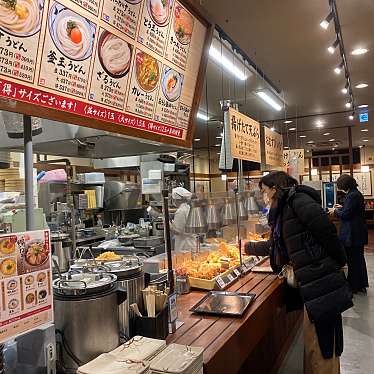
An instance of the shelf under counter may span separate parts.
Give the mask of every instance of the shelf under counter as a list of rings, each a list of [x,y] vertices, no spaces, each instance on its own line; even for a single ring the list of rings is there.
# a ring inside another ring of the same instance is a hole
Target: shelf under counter
[[[204,374],[253,373],[270,373],[279,365],[301,324],[302,318],[302,311],[286,314],[284,302],[284,284],[275,274],[250,273],[237,280],[226,291],[246,293],[250,292],[256,294],[256,299],[241,318],[234,318],[194,315],[189,311],[207,292],[193,290],[188,294],[177,297],[178,319],[185,323],[176,332],[168,337],[167,342],[204,347]],[[263,266],[269,266],[268,262],[264,262]]]

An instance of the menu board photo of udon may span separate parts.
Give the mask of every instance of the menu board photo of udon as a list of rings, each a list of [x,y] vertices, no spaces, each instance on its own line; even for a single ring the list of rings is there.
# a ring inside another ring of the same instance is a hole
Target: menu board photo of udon
[[[0,343],[32,330],[45,324],[53,321],[52,273],[51,261],[50,235],[48,230],[40,230],[0,235]]]
[[[166,0],[0,0],[0,97],[10,99],[0,102],[0,109],[6,110],[10,108],[13,100],[22,102],[18,109],[24,113],[64,121],[64,117],[61,112],[69,112],[69,122],[138,137],[144,137],[174,144],[184,145],[191,140],[190,131],[193,126],[192,113],[196,113],[207,57],[212,25],[185,1]]]

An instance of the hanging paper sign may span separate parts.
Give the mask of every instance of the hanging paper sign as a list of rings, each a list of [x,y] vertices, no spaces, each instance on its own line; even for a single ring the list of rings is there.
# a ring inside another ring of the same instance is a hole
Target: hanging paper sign
[[[256,162],[261,163],[260,138],[260,124],[256,121],[229,107],[229,126],[231,147],[232,157],[238,159]]]
[[[265,140],[265,164],[273,166],[282,166],[283,158],[283,136],[274,131],[266,127],[264,128]]]
[[[47,323],[53,322],[53,305],[50,237],[49,229],[29,232],[0,235],[0,308],[0,344]]]
[[[297,166],[297,173],[302,175],[304,172],[304,164],[305,158],[304,149],[292,149],[290,150],[284,150],[283,153],[283,166],[286,172],[287,171],[288,171],[290,167],[291,162],[289,161],[293,160],[296,160]]]

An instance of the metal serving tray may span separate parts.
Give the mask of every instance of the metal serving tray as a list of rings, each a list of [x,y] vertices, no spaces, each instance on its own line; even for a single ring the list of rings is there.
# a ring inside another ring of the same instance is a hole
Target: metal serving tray
[[[242,316],[253,300],[255,299],[256,295],[252,293],[244,294],[246,293],[240,293],[220,291],[210,291],[196,304],[190,309],[191,312],[201,314],[205,314],[225,316],[238,317]]]

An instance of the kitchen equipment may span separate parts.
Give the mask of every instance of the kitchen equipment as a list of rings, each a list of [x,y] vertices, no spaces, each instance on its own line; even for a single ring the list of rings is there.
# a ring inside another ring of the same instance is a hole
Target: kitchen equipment
[[[93,267],[93,272],[98,273],[102,271],[107,272],[116,276],[118,285],[127,292],[127,298],[125,302],[119,306],[119,327],[121,335],[123,335],[128,338],[134,336],[135,313],[130,307],[131,304],[136,303],[140,305],[141,301],[141,292],[144,287],[144,273],[142,267],[142,263],[138,257],[134,256],[125,256],[119,261],[109,261]]]
[[[221,220],[219,216],[217,207],[214,201],[212,200],[208,200],[207,211],[207,219],[208,231],[214,231],[218,230],[221,226]]]
[[[190,292],[190,285],[189,276],[187,275],[185,276],[176,276],[176,292],[178,295],[187,294]]]
[[[191,201],[191,206],[187,219],[185,230],[188,233],[199,234],[203,234],[207,232],[207,224],[206,217],[203,211],[201,201],[200,201],[196,199]]]
[[[242,316],[253,300],[255,299],[256,295],[251,293],[246,294],[244,293],[240,293],[220,291],[210,291],[196,304],[189,310],[195,313],[216,315],[238,317]]]
[[[127,235],[119,235],[117,238],[120,243],[125,246],[130,246],[134,244],[134,239],[135,239],[139,238],[139,234],[129,234]]]
[[[163,243],[165,241],[164,240],[163,236],[151,236],[149,237],[141,237],[134,239],[134,247],[137,248],[144,248],[155,247]]]
[[[237,223],[237,218],[236,207],[235,198],[230,197],[226,197],[224,200],[225,202],[223,210],[223,225],[226,226],[232,225]]]
[[[238,215],[239,221],[246,221],[248,218],[248,214],[247,207],[246,207],[244,195],[240,193],[238,193],[237,196],[237,201]]]
[[[73,371],[96,357],[101,353],[110,351],[119,345],[118,306],[126,300],[126,292],[116,285],[117,278],[114,274],[104,273],[97,274],[91,273],[81,273],[73,274],[69,272],[53,282],[56,333],[61,352],[60,361],[66,371]]]
[[[164,235],[164,224],[163,219],[162,217],[158,217],[160,218],[155,219],[152,224],[152,232],[153,236],[163,237]]]
[[[141,193],[140,185],[131,182],[107,181],[104,185],[104,206],[106,210],[125,210],[139,208],[141,205],[140,197]]]
[[[59,268],[61,272],[66,272],[69,268],[69,263],[72,258],[71,247],[71,242],[69,238],[69,234],[65,233],[57,232],[52,232],[51,234],[52,254],[56,256]]]

